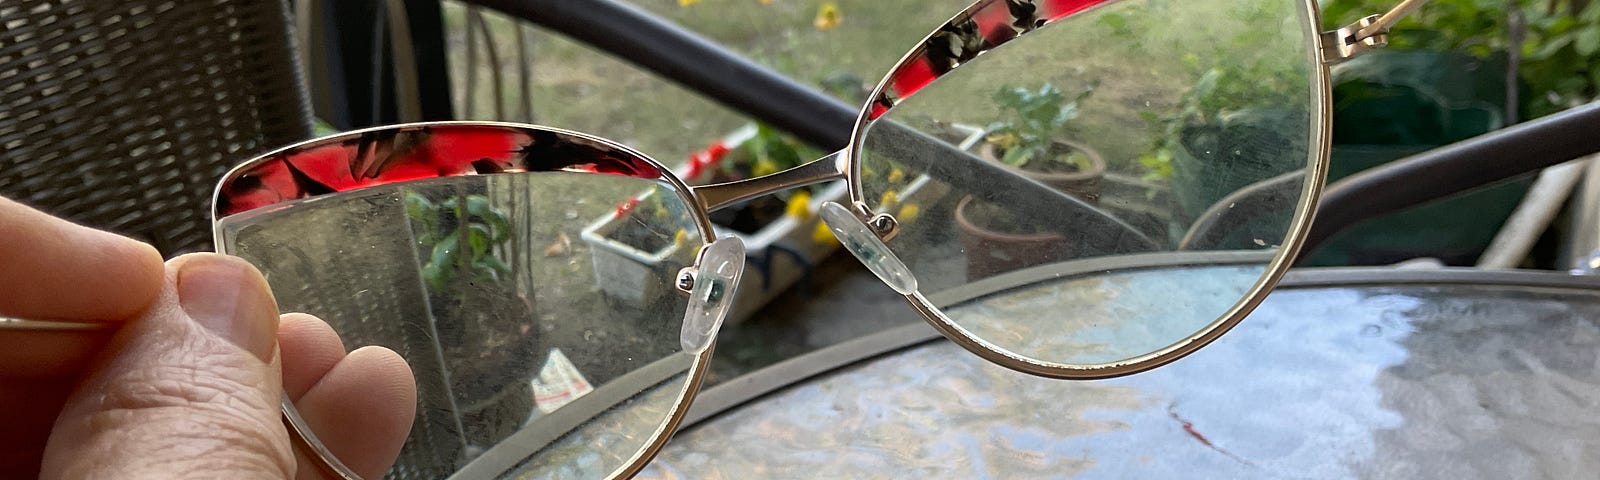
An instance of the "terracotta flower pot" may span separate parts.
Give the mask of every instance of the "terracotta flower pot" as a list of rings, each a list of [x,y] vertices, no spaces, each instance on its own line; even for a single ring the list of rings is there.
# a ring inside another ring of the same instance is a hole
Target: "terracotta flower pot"
[[[989,143],[980,143],[979,156],[985,160],[1019,172],[1028,177],[1091,203],[1096,203],[1100,195],[1099,184],[1107,169],[1106,161],[1098,152],[1084,144],[1062,140],[1056,140],[1051,153],[1064,153],[1074,151],[1084,154],[1090,161],[1090,169],[1074,172],[1040,172],[1013,167],[1002,162],[1000,153],[994,145]]]
[[[1013,233],[996,230],[986,226],[990,223],[973,208],[974,197],[966,196],[958,202],[954,216],[959,228],[958,236],[966,253],[968,264],[967,276],[969,280],[981,279],[1018,269],[1062,260],[1072,253],[1072,246],[1066,238],[1057,233]]]

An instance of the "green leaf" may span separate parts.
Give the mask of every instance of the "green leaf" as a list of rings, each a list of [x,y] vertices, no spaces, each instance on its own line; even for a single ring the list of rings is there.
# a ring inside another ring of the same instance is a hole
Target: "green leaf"
[[[482,263],[474,263],[471,267],[472,275],[474,282],[481,286],[485,284],[497,283],[498,279],[495,271]]]
[[[1555,55],[1562,49],[1572,43],[1574,35],[1563,35],[1552,38],[1540,45],[1526,56],[1526,60],[1540,60],[1547,59]]]
[[[1578,31],[1574,45],[1579,54],[1586,57],[1593,55],[1595,52],[1600,51],[1600,25],[1590,25]]]
[[[511,273],[510,267],[506,266],[501,260],[491,254],[490,256],[485,256],[480,259],[482,263],[502,275],[507,275]]]
[[[1021,168],[1033,157],[1033,150],[1019,145],[1006,151],[1001,161],[1014,167]]]
[[[422,267],[421,273],[429,288],[436,291],[443,289],[448,282],[447,273],[440,268],[438,264],[429,263]]]
[[[476,224],[468,226],[468,241],[471,248],[471,256],[475,258],[486,255],[489,251],[491,235],[487,226]]]
[[[423,196],[413,192],[406,192],[404,202],[408,218],[421,225],[423,237],[430,237],[437,229],[437,216],[435,206]],[[431,241],[422,243],[419,238],[419,243],[431,245]]]
[[[479,195],[467,195],[468,214],[486,219],[491,216],[491,209],[489,201],[486,197]]]
[[[447,268],[456,264],[457,254],[457,238],[454,234],[442,239],[439,243],[435,244],[430,256],[429,264],[437,266],[439,268]]]
[[[434,206],[424,197],[419,194],[412,192],[407,192],[404,196],[404,201],[408,216],[414,219],[419,219],[433,212]]]

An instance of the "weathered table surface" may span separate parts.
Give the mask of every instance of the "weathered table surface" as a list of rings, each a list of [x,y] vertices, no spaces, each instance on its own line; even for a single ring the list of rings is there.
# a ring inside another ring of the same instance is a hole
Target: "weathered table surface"
[[[690,422],[639,478],[1333,478],[1592,478],[1600,463],[1600,280],[1560,275],[1446,270],[1297,271],[1246,321],[1214,345],[1166,367],[1125,378],[1087,382],[1039,379],[993,366],[918,327],[894,331],[810,355],[703,392]]]

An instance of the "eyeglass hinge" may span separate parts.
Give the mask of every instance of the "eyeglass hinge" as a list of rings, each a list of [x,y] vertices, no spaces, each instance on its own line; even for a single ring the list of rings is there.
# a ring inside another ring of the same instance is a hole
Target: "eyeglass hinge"
[[[1388,42],[1388,27],[1371,30],[1363,36],[1362,32],[1379,23],[1380,15],[1373,15],[1361,19],[1351,24],[1339,29],[1322,33],[1322,56],[1324,64],[1331,65],[1341,63],[1370,50],[1386,46]]]

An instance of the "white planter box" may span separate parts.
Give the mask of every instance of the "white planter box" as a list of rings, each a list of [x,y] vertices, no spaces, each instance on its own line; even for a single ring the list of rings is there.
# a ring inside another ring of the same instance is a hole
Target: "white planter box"
[[[621,216],[609,215],[596,221],[581,231],[580,238],[592,246],[591,256],[596,282],[603,292],[613,299],[635,306],[643,307],[652,304],[662,293],[674,288],[672,283],[677,272],[666,272],[662,262],[667,258],[675,255],[679,245],[671,243],[654,252],[644,251],[612,238],[612,234],[624,224]],[[652,190],[637,197],[643,199],[653,194]]]

